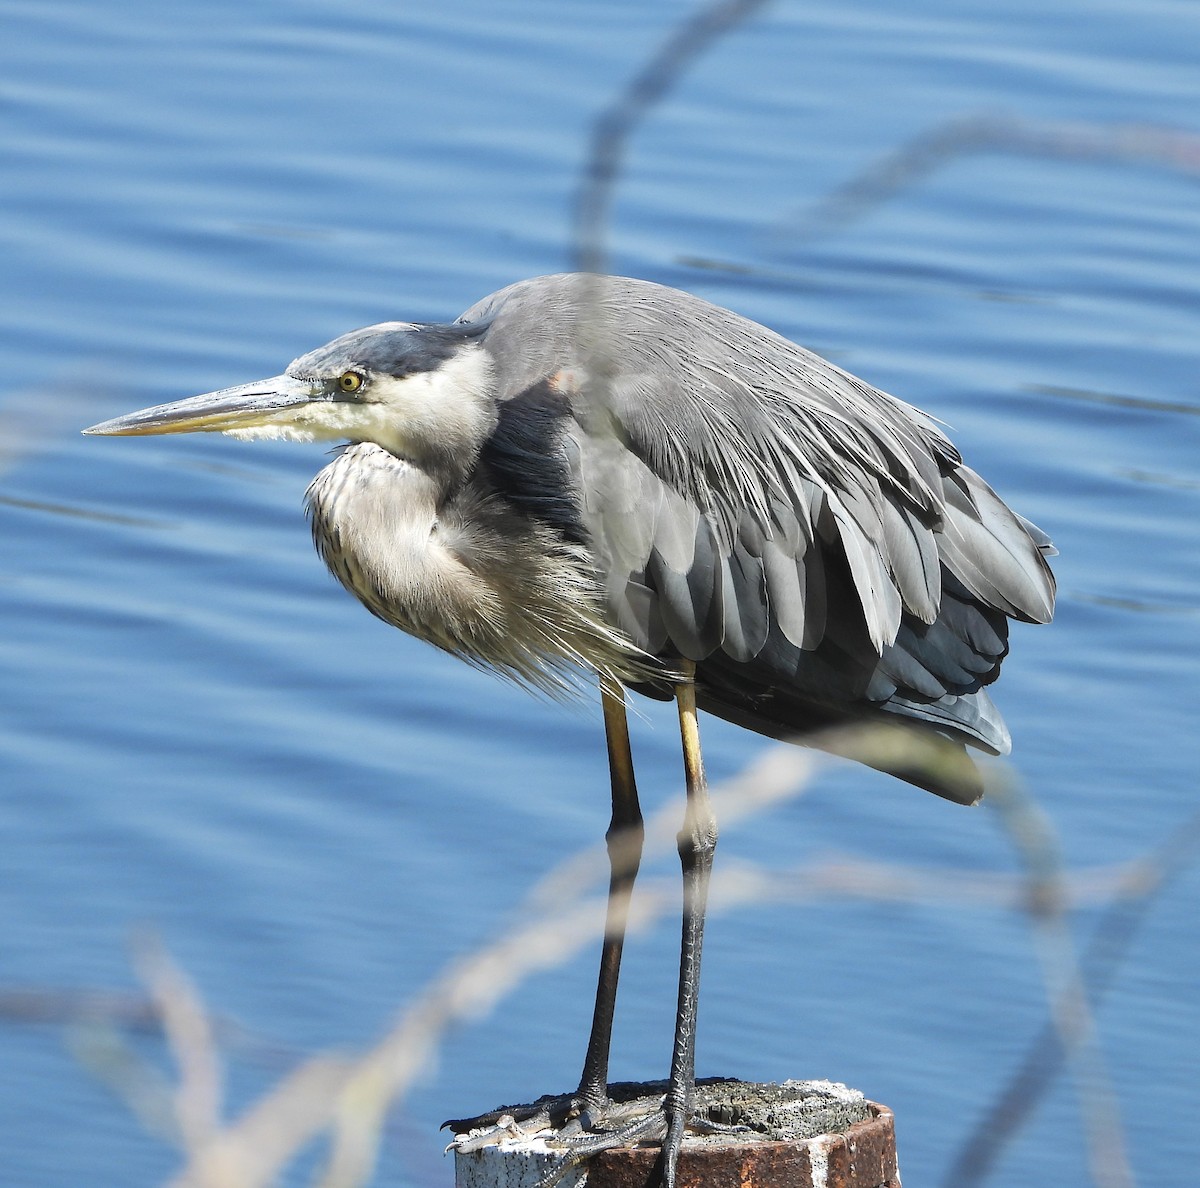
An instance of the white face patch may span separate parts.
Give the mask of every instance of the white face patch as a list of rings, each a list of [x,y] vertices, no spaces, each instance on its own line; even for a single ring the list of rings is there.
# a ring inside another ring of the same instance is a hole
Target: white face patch
[[[372,376],[361,410],[370,414],[371,435],[364,437],[400,455],[459,454],[473,457],[493,427],[496,415],[493,395],[494,365],[489,354],[475,345],[464,347],[436,370],[400,378]]]

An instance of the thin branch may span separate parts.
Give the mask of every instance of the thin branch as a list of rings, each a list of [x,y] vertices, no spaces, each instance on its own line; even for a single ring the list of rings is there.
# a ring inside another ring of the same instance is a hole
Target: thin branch
[[[607,270],[606,236],[613,195],[629,137],[651,109],[679,80],[694,61],[707,47],[763,6],[766,0],[719,0],[704,7],[690,19],[675,29],[659,50],[594,124],[588,161],[578,199],[575,235],[577,272],[602,273]]]
[[[1097,1037],[1094,1018],[1066,915],[1065,874],[1056,833],[1047,816],[1013,781],[1005,781],[991,790],[989,800],[1025,863],[1028,874],[1028,912],[1042,965],[1052,1022],[1064,1051],[1074,1065],[1092,1179],[1101,1188],[1133,1188],[1135,1181],[1126,1150],[1120,1113]]]
[[[212,1028],[198,992],[188,977],[171,960],[156,938],[143,936],[136,945],[135,962],[162,1020],[165,1035],[178,1069],[178,1085],[174,1095],[174,1111],[180,1139],[187,1154],[191,1155],[204,1149],[219,1131],[221,1122],[222,1072]]]
[[[1099,1009],[1148,912],[1162,890],[1200,857],[1200,812],[1186,822],[1162,845],[1130,866],[1131,894],[1115,895],[1093,933],[1080,964],[1088,1002],[1093,1013]],[[984,1184],[996,1168],[1001,1157],[1031,1116],[1062,1068],[1067,1055],[1060,1032],[1051,1021],[1031,1041],[1024,1060],[964,1142],[942,1181],[944,1188],[962,1188]]]
[[[804,241],[843,228],[951,162],[969,155],[996,153],[1044,158],[1059,161],[1096,161],[1164,168],[1188,176],[1200,176],[1200,136],[1188,131],[1150,124],[1093,124],[1028,120],[1006,114],[973,114],[951,120],[922,133],[897,150],[887,154],[845,184],[832,191],[809,210],[789,217],[780,224],[775,234]]]

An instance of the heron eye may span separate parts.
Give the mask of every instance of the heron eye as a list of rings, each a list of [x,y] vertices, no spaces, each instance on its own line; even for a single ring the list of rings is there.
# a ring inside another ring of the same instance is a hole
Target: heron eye
[[[347,393],[351,393],[356,392],[362,388],[364,381],[363,375],[353,371],[347,371],[340,376],[337,381],[337,385],[340,390]]]

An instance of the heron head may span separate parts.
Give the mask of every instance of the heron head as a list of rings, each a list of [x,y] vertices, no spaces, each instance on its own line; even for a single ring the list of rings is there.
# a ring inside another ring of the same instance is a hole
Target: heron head
[[[478,340],[487,323],[423,324],[388,322],[353,331],[294,360],[281,375],[134,412],[84,429],[85,434],[131,436],[189,432],[220,432],[243,438],[372,441],[396,454],[418,461],[453,459],[469,464],[495,423],[494,364]]]

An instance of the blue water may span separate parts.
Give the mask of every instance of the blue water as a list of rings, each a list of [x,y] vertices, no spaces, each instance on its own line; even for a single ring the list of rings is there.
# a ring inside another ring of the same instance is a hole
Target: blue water
[[[312,553],[299,505],[319,448],[184,438],[82,439],[80,427],[141,406],[261,376],[347,328],[389,318],[447,319],[503,283],[570,265],[571,203],[593,121],[690,5],[519,0],[442,6],[330,0],[97,4],[6,3],[0,50],[0,541],[0,990],[138,992],[127,941],[150,925],[218,1012],[255,1039],[228,1054],[235,1113],[268,1085],[291,1055],[367,1044],[445,963],[498,933],[537,877],[603,831],[607,790],[598,713],[545,706],[376,623],[335,586]],[[1195,146],[1173,162],[1012,152],[964,152],[819,238],[804,213],[836,187],[943,121],[983,111],[1075,126],[1168,125],[1200,137],[1200,7],[1187,1],[963,4],[817,1],[771,6],[704,56],[632,138],[610,235],[614,269],[683,286],[768,324],[945,419],[970,463],[1058,541],[1061,606],[1053,628],[1018,630],[998,695],[1016,740],[1014,764],[1057,828],[1068,864],[1080,869],[1130,860],[1172,835],[1196,808],[1195,660],[1200,653],[1199,402],[1200,218]],[[744,907],[714,918],[707,943],[699,1070],[761,1080],[814,1075],[845,1081],[895,1108],[905,1182],[935,1185],[1043,1026],[1046,1000],[1028,922],[998,907],[839,901]],[[1098,1017],[1138,1183],[1186,1184],[1199,1153],[1200,963],[1193,864],[1157,897]],[[594,979],[592,953],[528,981],[493,1014],[453,1032],[416,1095],[388,1127],[378,1184],[449,1184],[438,1121],[574,1083]],[[75,1031],[0,1018],[0,1181],[6,1184],[148,1185],[170,1176],[178,1161],[78,1059]],[[1013,852],[990,812],[960,810],[885,778],[850,768],[826,773],[807,796],[724,835],[717,859],[786,867],[828,854],[946,869],[1015,871]],[[676,925],[668,919],[630,945],[614,1054],[615,1076],[661,1077],[668,1061]],[[1059,1080],[997,1170],[1003,1185],[1089,1183],[1077,1092]],[[646,705],[634,738],[649,807],[679,795],[671,715]],[[717,722],[704,723],[711,775],[730,776],[760,752],[762,740]],[[134,1051],[161,1065],[161,1046],[143,1037]]]

